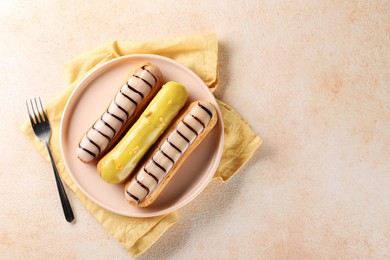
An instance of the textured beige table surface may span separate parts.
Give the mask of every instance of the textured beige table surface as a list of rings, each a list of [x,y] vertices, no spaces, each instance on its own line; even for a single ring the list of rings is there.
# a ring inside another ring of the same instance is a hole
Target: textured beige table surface
[[[215,95],[233,106],[264,140],[262,147],[243,170],[226,184],[214,180],[197,199],[179,211],[181,220],[163,236],[141,259],[390,259],[390,2],[373,1],[268,1],[194,1],[177,4],[181,1],[64,1],[58,0],[20,1],[1,0],[0,5],[0,105],[1,130],[0,141],[0,259],[125,259],[129,257],[122,246],[103,229],[69,191],[69,195],[77,220],[74,225],[65,223],[60,207],[51,167],[35,150],[18,128],[26,118],[25,99],[39,95],[48,102],[66,88],[62,67],[63,62],[98,45],[115,39],[138,41],[197,33],[217,32],[220,42],[220,86]]]

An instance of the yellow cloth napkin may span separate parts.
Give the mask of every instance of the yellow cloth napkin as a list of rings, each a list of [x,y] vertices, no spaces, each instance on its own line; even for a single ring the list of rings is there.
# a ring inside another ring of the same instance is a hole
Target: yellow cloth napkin
[[[68,77],[69,87],[65,92],[46,106],[47,112],[53,130],[50,143],[55,161],[62,179],[85,207],[128,251],[131,256],[135,257],[146,251],[169,227],[178,221],[178,216],[176,212],[161,216],[148,218],[133,218],[117,215],[102,208],[88,199],[77,187],[67,172],[62,159],[59,142],[59,126],[64,107],[70,95],[77,84],[89,70],[100,64],[123,55],[141,53],[157,54],[171,58],[185,65],[198,74],[213,91],[218,83],[217,59],[218,49],[217,37],[214,33],[209,35],[198,35],[151,41],[142,43],[116,41],[105,44],[79,56],[65,64],[65,70]],[[218,101],[223,115],[225,134],[224,152],[219,167],[214,176],[223,180],[227,180],[245,164],[260,145],[261,140],[240,117],[233,109],[223,102]],[[22,125],[22,130],[34,144],[39,151],[49,160],[45,147],[34,135],[29,120]]]

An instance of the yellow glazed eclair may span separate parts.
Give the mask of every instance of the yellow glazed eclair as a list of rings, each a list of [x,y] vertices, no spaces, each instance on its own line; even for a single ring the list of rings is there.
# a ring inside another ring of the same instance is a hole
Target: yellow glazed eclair
[[[131,206],[145,207],[154,202],[157,197],[179,168],[192,151],[198,146],[215,125],[217,121],[217,116],[215,108],[210,102],[204,101],[195,101],[187,108],[169,129],[155,146],[153,150],[148,153],[148,157],[144,159],[144,164],[138,168],[136,174],[125,184],[125,196]]]
[[[76,151],[78,158],[85,163],[96,162],[118,142],[123,135],[139,116],[153,97],[154,97],[161,87],[162,83],[162,75],[159,68],[149,63],[144,63],[135,68],[126,81],[119,90],[104,113],[83,136]]]
[[[103,180],[109,183],[122,183],[131,175],[138,163],[148,150],[154,144],[185,104],[188,96],[185,86],[175,82],[167,82],[152,100],[141,116],[114,148],[101,159],[97,164],[97,168]]]

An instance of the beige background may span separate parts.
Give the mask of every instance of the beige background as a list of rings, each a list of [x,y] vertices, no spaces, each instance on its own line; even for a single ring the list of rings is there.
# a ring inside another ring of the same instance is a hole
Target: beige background
[[[61,66],[64,62],[98,45],[115,39],[137,41],[198,33],[217,32],[220,42],[220,86],[215,95],[233,106],[264,140],[264,144],[244,169],[226,184],[214,180],[197,199],[179,211],[181,220],[139,259],[167,258],[172,259],[287,259],[353,259],[390,259],[390,3],[385,1],[258,1],[189,1],[179,4],[175,1],[92,1],[4,1],[0,2],[0,98],[1,105],[0,166],[0,257],[10,259],[30,258],[85,259],[125,259],[129,256],[122,246],[103,229],[69,191],[69,195],[78,222],[71,226],[65,222],[60,206],[51,167],[36,151],[18,129],[26,118],[25,99],[40,95],[44,101],[51,100],[67,87]]]

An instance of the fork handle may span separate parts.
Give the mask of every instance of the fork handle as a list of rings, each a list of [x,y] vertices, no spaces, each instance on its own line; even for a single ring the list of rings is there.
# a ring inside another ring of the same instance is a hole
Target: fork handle
[[[74,215],[71,207],[65,190],[60,177],[56,166],[49,146],[48,142],[45,142],[51,161],[54,172],[56,182],[63,210],[65,217],[68,222],[72,222],[74,219]]]

